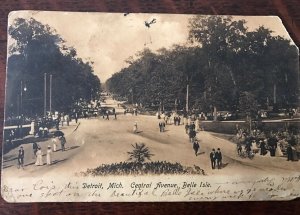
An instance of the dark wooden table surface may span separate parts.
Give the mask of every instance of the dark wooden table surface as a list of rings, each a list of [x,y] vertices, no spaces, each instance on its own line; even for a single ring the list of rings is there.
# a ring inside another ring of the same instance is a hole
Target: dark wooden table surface
[[[0,129],[3,130],[5,74],[6,63],[7,19],[8,13],[13,10],[39,10],[62,11],[80,11],[103,12],[126,12],[169,13],[202,14],[231,15],[276,15],[280,17],[294,41],[299,47],[300,43],[300,0],[126,0],[25,0],[1,0],[0,3]],[[64,214],[70,214],[74,215],[83,214],[294,214],[300,214],[300,199],[292,201],[282,202],[229,202],[189,203],[185,202],[171,203],[43,203],[21,204],[8,204],[0,197],[0,215],[28,214],[33,215]],[[2,132],[0,133],[0,139],[2,139]]]

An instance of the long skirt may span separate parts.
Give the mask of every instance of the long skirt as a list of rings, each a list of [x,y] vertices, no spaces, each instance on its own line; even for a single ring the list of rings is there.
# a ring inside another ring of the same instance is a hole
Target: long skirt
[[[51,163],[51,154],[49,153],[48,152],[46,157],[47,163],[47,165],[50,165]]]
[[[43,162],[42,155],[37,155],[37,157],[35,165],[39,166],[43,165]]]

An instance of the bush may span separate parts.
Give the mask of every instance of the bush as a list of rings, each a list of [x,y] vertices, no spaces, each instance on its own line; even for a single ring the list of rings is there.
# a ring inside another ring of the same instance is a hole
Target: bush
[[[153,174],[157,175],[166,174],[177,174],[181,175],[186,174],[196,174],[205,175],[204,170],[197,166],[191,167],[185,167],[178,163],[172,163],[165,161],[156,161],[154,162],[139,163],[137,162],[123,162],[111,164],[103,164],[98,167],[93,169],[89,169],[85,172],[81,172],[80,175],[85,176],[96,176],[119,175],[144,175]]]

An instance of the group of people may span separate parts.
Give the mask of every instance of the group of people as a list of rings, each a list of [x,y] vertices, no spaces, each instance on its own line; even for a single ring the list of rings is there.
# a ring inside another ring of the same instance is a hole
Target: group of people
[[[174,124],[175,126],[179,126],[181,122],[181,117],[177,115],[175,115],[173,119],[174,120]]]
[[[214,148],[213,148],[210,154],[211,165],[212,169],[216,169],[216,167],[219,169],[223,168],[222,167],[222,154],[220,148],[216,149],[218,150],[216,152]]]
[[[271,131],[266,133],[257,129],[253,130],[250,134],[246,132],[241,129],[239,129],[236,136],[237,144],[237,149],[239,156],[243,151],[243,147],[246,152],[247,156],[248,155],[259,153],[261,156],[280,157],[286,156],[288,160],[297,161],[298,159],[297,151],[295,147],[296,143],[296,139],[293,135],[286,131],[282,132],[275,132]]]
[[[196,127],[194,122],[190,122],[192,123],[187,123],[185,126],[185,130],[186,134],[188,134],[190,142],[193,143],[196,137]]]
[[[57,150],[57,143],[59,139],[61,146],[61,151],[65,151],[65,148],[66,140],[64,136],[60,136],[58,137],[54,137],[52,140],[52,148],[51,145],[49,145],[47,146],[46,155],[46,163],[47,165],[51,165],[52,163],[52,152],[56,152]],[[43,156],[43,152],[41,147],[35,142],[34,141],[32,145],[33,151],[33,156],[36,160],[35,165],[38,166],[42,166],[44,165]],[[24,170],[24,160],[25,152],[23,146],[20,146],[18,153],[18,168],[21,168],[21,166]]]

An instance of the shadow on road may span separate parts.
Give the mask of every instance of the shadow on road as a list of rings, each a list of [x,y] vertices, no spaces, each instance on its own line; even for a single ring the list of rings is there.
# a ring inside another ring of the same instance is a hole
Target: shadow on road
[[[35,162],[30,162],[32,163],[25,164],[24,167],[29,166],[35,164]]]
[[[15,165],[6,165],[8,166],[3,166],[3,170],[4,169],[14,166]]]
[[[71,146],[73,147],[66,148],[65,151],[67,151],[75,149],[81,147],[79,146]]]
[[[61,160],[56,160],[52,161],[51,165],[53,165],[59,163],[60,163],[67,160],[68,159],[63,159]]]
[[[198,152],[196,156],[201,155],[206,153],[204,152],[199,152],[199,154]]]
[[[225,168],[229,163],[222,163],[221,168]]]
[[[4,160],[3,163],[15,160],[19,159],[13,155],[10,156],[5,157],[4,155],[3,160]]]

